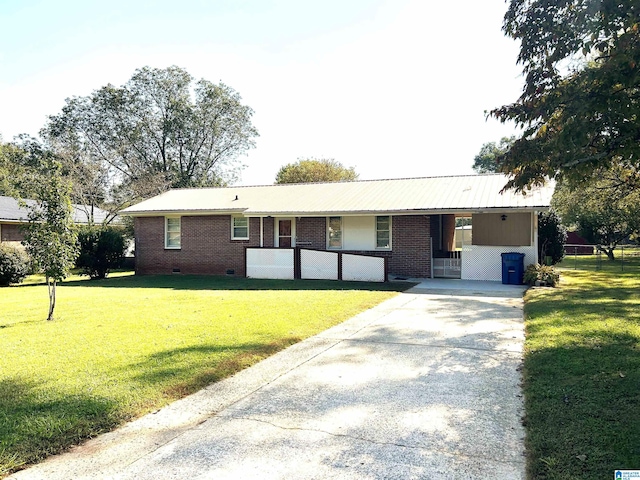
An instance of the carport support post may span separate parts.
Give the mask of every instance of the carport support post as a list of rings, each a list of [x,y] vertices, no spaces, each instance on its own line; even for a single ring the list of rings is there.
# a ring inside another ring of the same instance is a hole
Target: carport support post
[[[343,278],[343,273],[342,271],[343,267],[343,263],[342,252],[338,252],[338,259],[337,257],[338,264],[337,268],[338,280],[342,280]]]

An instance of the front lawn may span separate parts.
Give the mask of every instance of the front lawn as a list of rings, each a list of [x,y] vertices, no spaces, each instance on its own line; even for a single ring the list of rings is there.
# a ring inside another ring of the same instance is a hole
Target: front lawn
[[[613,478],[615,469],[640,469],[640,276],[636,273],[623,273],[617,268],[607,268],[600,271],[575,269],[572,257],[564,261],[568,269],[563,270],[559,289],[530,289],[525,296],[526,333],[524,375],[526,441],[528,460],[528,479],[592,479]]]
[[[0,462],[0,476],[20,468],[155,409],[238,371],[281,349],[343,321],[407,288],[408,284],[373,284],[314,281],[280,281],[191,276],[117,276],[103,281],[69,280],[58,287],[58,302],[53,323],[45,321],[48,305],[46,286],[31,284],[0,289]]]

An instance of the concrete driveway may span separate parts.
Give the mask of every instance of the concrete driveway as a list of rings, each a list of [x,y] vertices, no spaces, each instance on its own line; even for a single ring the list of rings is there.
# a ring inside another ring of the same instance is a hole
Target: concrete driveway
[[[431,280],[312,338],[291,347],[242,372],[167,407],[11,477],[15,479],[221,479],[524,479],[522,404],[519,382],[523,340],[522,288],[486,282],[437,281]]]

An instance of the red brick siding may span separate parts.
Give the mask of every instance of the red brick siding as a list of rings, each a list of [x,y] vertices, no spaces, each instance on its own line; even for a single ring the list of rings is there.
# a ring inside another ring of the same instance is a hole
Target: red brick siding
[[[296,223],[296,241],[300,243],[303,247],[322,250],[326,249],[326,223],[327,221],[325,217],[302,217]]]
[[[274,229],[275,221],[273,217],[267,217],[263,219],[263,247],[274,247]]]
[[[249,240],[231,240],[231,216],[183,216],[181,220],[181,249],[164,249],[164,217],[139,217],[135,219],[136,242],[136,272],[140,274],[166,274],[178,270],[184,274],[226,274],[228,270],[233,270],[236,276],[245,276],[245,261],[244,256],[245,246],[259,246],[260,227],[259,218],[249,218]]]
[[[135,219],[136,245],[136,272],[140,274],[168,274],[176,269],[185,274],[226,274],[227,270],[234,270],[237,276],[245,276],[245,246],[260,246],[260,218],[250,218],[250,241],[231,241],[231,216],[183,216],[181,222],[181,248],[178,250],[164,249],[164,217],[140,217]],[[429,277],[431,268],[429,247],[430,227],[429,217],[417,216],[393,216],[392,251],[357,251],[349,252],[389,258],[389,273],[414,277]],[[324,250],[326,246],[326,219],[322,217],[304,217],[296,221],[296,233],[298,241],[310,243],[309,248]],[[274,218],[265,218],[263,221],[264,247],[272,247],[274,236]]]
[[[17,224],[4,224],[4,223],[0,225],[0,232],[1,234],[0,241],[5,242],[20,242],[24,239],[24,235],[21,229],[21,225]]]
[[[392,255],[389,261],[389,273],[406,276],[422,278],[428,278],[431,274],[430,231],[430,220],[428,216],[418,215],[411,216],[394,216],[392,222]]]
[[[392,274],[423,278],[431,277],[430,226],[430,217],[421,215],[413,216],[394,216],[392,220],[393,227],[392,240],[392,251],[381,250],[363,251],[340,250],[344,253],[352,253],[389,258],[389,272]],[[323,250],[326,249],[326,217],[307,217],[299,219],[296,225],[298,242],[311,242],[308,248]]]

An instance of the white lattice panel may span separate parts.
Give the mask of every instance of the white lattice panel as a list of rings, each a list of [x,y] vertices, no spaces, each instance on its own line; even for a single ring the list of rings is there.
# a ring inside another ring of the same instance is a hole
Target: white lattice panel
[[[250,278],[277,279],[294,279],[294,249],[267,249],[260,248],[258,249],[247,249],[247,267],[246,276]]]
[[[486,246],[472,245],[463,247],[462,256],[462,273],[461,278],[467,280],[479,280],[502,281],[502,259],[501,254],[511,252],[524,253],[524,269],[528,265],[537,261],[537,248],[534,246],[516,247],[506,246]]]
[[[303,249],[301,252],[301,279],[321,279],[338,280],[338,254],[334,252],[319,251],[313,250],[307,250]]]
[[[378,257],[372,257],[356,255],[344,254],[342,258],[342,268],[343,266],[342,277],[343,280],[363,281],[380,282],[385,282],[384,258]]]

